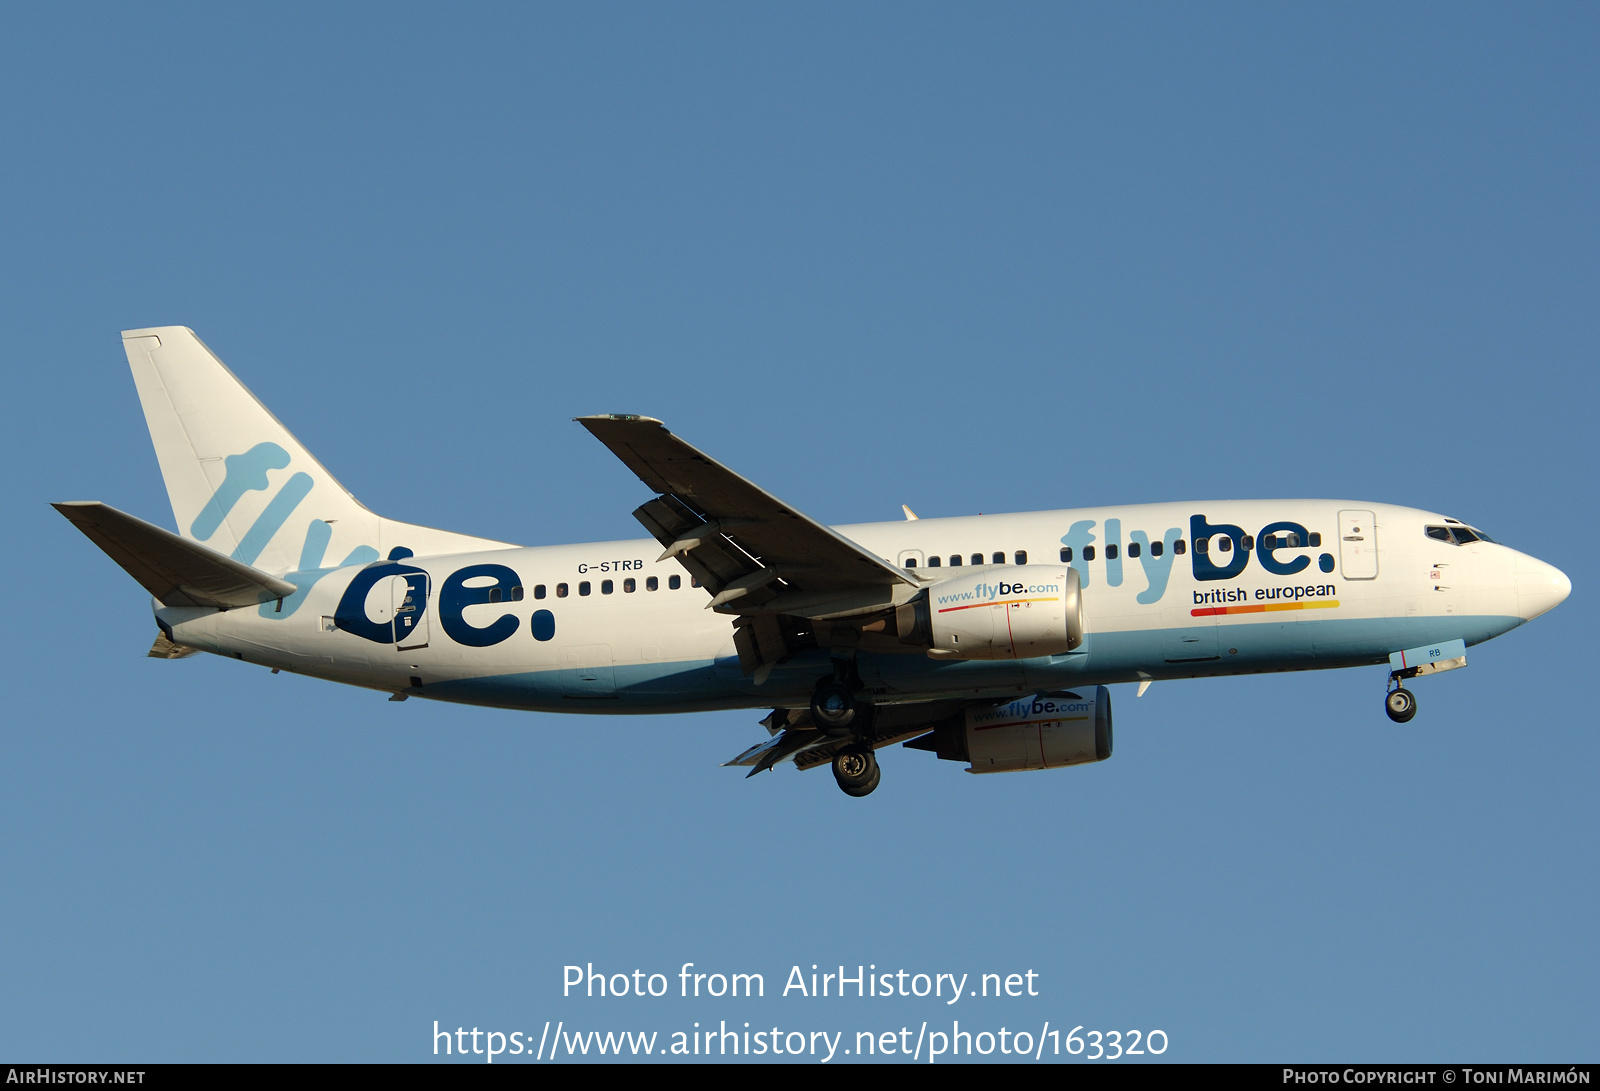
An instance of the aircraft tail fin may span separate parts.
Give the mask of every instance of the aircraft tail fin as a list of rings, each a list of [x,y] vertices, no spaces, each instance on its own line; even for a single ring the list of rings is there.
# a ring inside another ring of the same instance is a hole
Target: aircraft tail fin
[[[417,554],[504,548],[503,543],[385,520],[361,505],[187,327],[176,326],[123,331],[123,341],[181,537],[270,574],[335,565],[340,557],[382,556],[399,547]]]

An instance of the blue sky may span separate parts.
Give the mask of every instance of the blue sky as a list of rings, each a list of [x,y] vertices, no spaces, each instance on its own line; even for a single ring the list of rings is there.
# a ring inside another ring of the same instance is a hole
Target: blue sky
[[[409,1060],[430,1057],[432,1024],[537,1032],[543,1023],[670,1032],[699,1021],[884,1030],[952,1017],[926,1001],[563,1001],[561,966],[763,971],[773,992],[794,964],[1040,974],[1041,997],[968,1009],[975,1026],[1163,1028],[1174,1060],[1594,1060],[1600,1004],[1594,770],[1600,760],[1584,647],[1595,616],[1582,557],[1594,539],[1598,23],[1590,5],[1216,6],[586,6],[12,7],[0,14],[10,56],[0,79],[8,396],[0,407],[10,599],[0,757],[0,1053],[37,1060]],[[154,629],[144,594],[46,504],[96,498],[165,524],[171,516],[116,332],[164,323],[190,325],[361,500],[385,515],[528,544],[632,537],[643,487],[569,418],[608,410],[647,413],[812,515],[833,522],[1119,503],[1210,497],[1344,496],[1444,510],[1568,571],[1574,594],[1557,612],[1472,652],[1470,669],[1419,683],[1420,716],[1399,728],[1381,715],[1381,669],[1116,688],[1116,757],[1078,770],[977,779],[919,752],[892,753],[871,799],[847,800],[822,772],[742,777],[716,765],[764,736],[756,712],[614,720],[522,714],[410,702],[216,659],[146,660]]]

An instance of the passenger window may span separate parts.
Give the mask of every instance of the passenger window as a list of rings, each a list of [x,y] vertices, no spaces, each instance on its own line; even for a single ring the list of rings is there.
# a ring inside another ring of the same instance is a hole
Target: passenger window
[[[1290,532],[1286,537],[1286,546],[1289,548],[1298,548],[1300,544],[1299,540],[1299,536],[1297,532]]]
[[[918,566],[915,558],[907,558],[903,566],[907,569],[914,569]]]
[[[520,585],[512,588],[511,597],[513,601],[522,601],[524,598],[524,588]]]
[[[556,596],[559,598],[564,598],[568,596],[569,592],[569,586],[565,583],[559,583],[556,588]]]
[[[1128,546],[1128,556],[1131,558],[1138,558],[1141,554],[1141,545],[1137,542],[1131,542]]]
[[[489,603],[498,603],[502,601],[503,595],[502,589],[497,586],[490,589],[488,599]]]
[[[1083,552],[1083,559],[1087,562],[1095,560],[1096,556],[1096,547],[1089,545],[1084,547]]]
[[[1019,566],[1026,565],[1027,563],[1027,555],[1026,551],[1020,550],[1015,552],[1014,559],[1015,564]]]
[[[546,585],[535,585],[534,594],[535,599],[540,600],[546,598]]]
[[[997,551],[992,554],[992,563],[997,564],[1005,564],[1005,553]]]
[[[1185,555],[1187,547],[1185,540],[1180,538],[1174,542],[1174,551],[1175,555]]]
[[[613,593],[614,589],[614,582],[608,579],[601,582],[601,592],[605,595],[609,595]]]
[[[668,584],[669,589],[674,590],[680,589],[681,585],[681,576],[677,575],[673,575],[669,577]]]
[[[1245,535],[1242,539],[1240,548],[1248,552],[1254,548],[1254,537],[1251,535]]]
[[[698,577],[691,577],[691,587],[696,588],[700,588]]]
[[[1221,536],[1218,545],[1218,551],[1222,553],[1228,553],[1232,551],[1233,543],[1231,536]]]
[[[1108,560],[1118,559],[1119,547],[1115,542],[1106,546],[1106,556]]]
[[[1062,547],[1060,550],[1060,561],[1064,564],[1070,564],[1073,559],[1073,551],[1071,547]]]
[[[1200,538],[1195,541],[1194,546],[1196,554],[1205,554],[1209,552],[1209,538]]]
[[[1322,535],[1318,532],[1311,532],[1309,535],[1309,547],[1320,547],[1322,544]]]
[[[934,555],[927,558],[928,567],[940,567],[941,563],[941,557]]]
[[[961,566],[962,562],[962,559],[960,555],[950,555],[949,562],[950,566],[955,567]]]
[[[983,565],[983,555],[980,553],[975,553],[971,555],[971,565]]]
[[[579,585],[579,596],[589,596],[591,593],[591,583],[588,581],[582,581]]]
[[[636,581],[632,578],[626,578],[623,583],[623,589],[625,593],[634,593],[636,590]]]
[[[659,587],[659,582],[657,577],[652,576],[646,578],[646,590],[650,592],[658,591]]]
[[[1150,543],[1150,548],[1152,556],[1157,557],[1161,557],[1164,552],[1164,542],[1158,539]]]

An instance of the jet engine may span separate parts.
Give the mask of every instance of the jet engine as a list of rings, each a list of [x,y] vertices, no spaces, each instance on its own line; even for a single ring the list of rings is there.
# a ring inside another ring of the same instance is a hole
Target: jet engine
[[[1103,685],[1082,692],[1058,691],[1000,704],[980,703],[968,706],[964,714],[939,724],[933,732],[903,744],[908,747],[933,751],[940,759],[970,762],[968,772],[981,773],[1045,769],[1106,760],[1112,753],[1112,717],[1109,691]]]
[[[936,583],[896,610],[896,627],[901,643],[926,647],[928,656],[939,659],[984,660],[1020,659],[1065,653],[1083,643],[1083,629],[1079,575],[1074,568],[1048,566],[1003,566]]]

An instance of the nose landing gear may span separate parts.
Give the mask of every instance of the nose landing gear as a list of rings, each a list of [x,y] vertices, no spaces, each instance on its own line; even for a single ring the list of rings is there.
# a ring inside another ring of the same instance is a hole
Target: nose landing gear
[[[1387,693],[1385,707],[1388,718],[1397,723],[1407,723],[1417,714],[1417,702],[1414,695],[1402,687],[1397,679],[1394,687]]]

